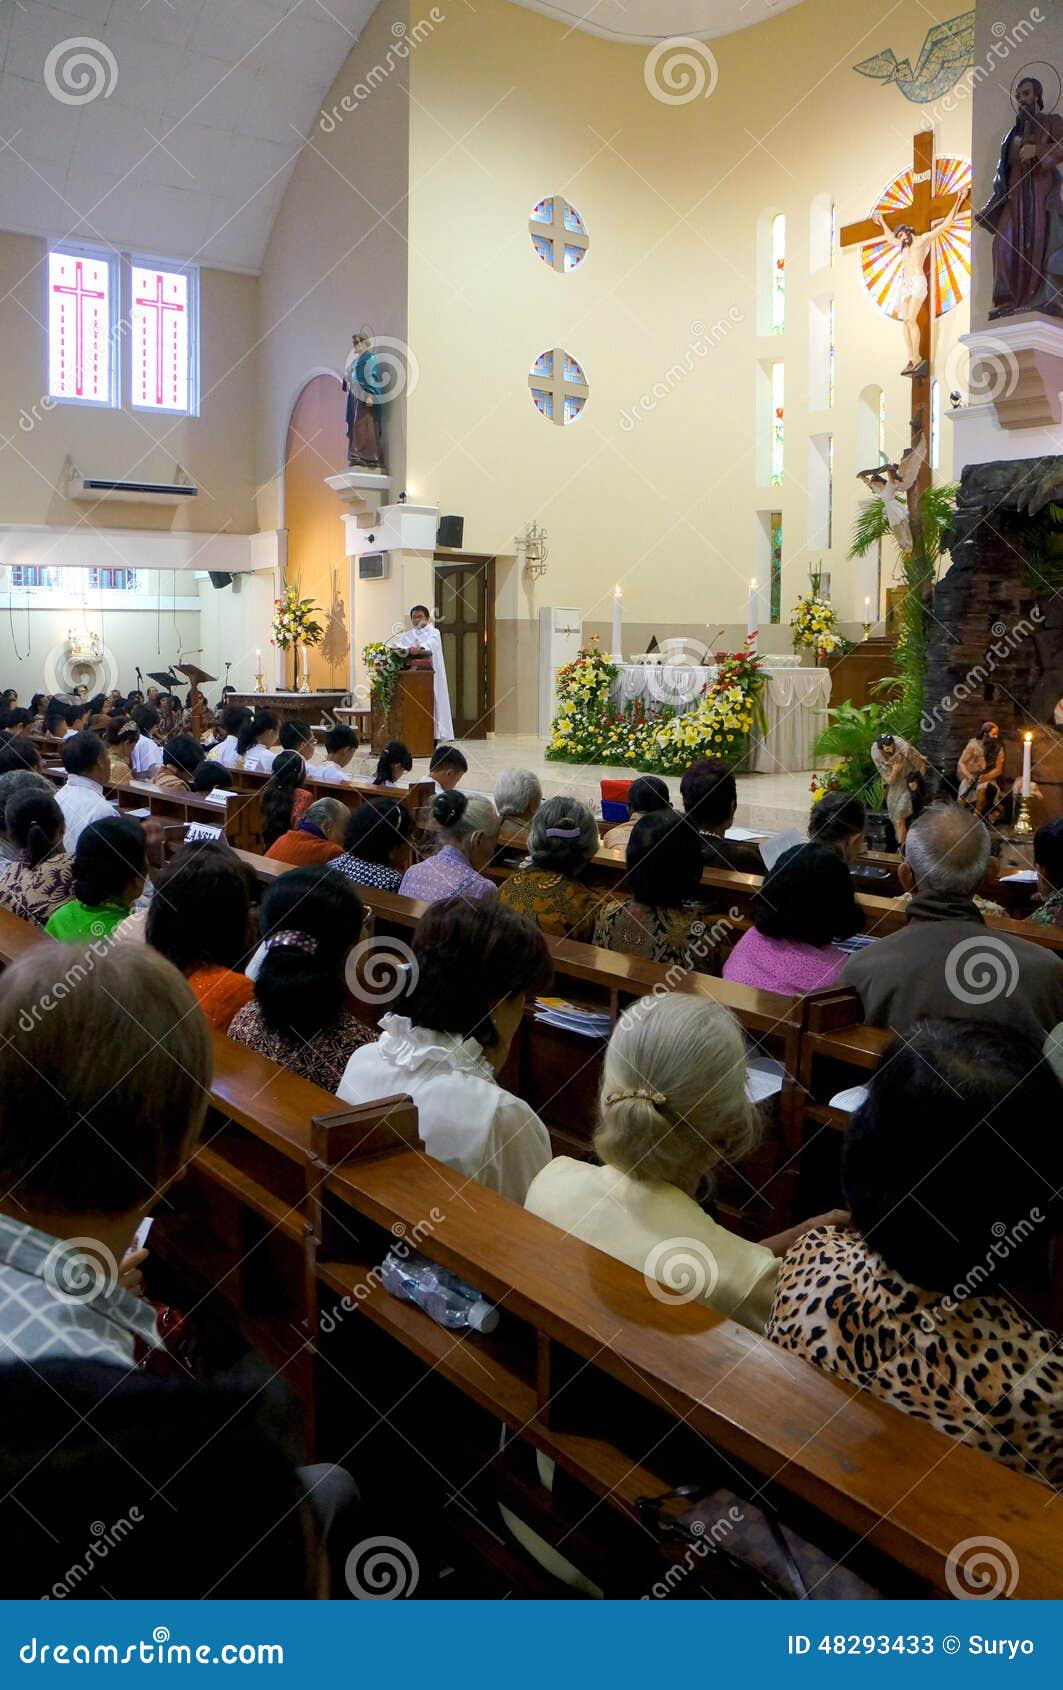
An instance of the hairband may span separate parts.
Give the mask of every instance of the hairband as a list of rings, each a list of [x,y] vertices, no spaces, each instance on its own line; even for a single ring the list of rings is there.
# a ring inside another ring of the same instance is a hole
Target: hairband
[[[318,940],[305,932],[294,930],[283,930],[270,936],[265,942],[265,949],[267,953],[274,948],[289,948],[299,950],[312,955],[318,951]]]
[[[638,1088],[631,1090],[617,1090],[607,1093],[603,1098],[603,1104],[610,1105],[627,1100],[636,1099],[649,1101],[657,1105],[664,1105],[667,1100],[665,1094],[648,1088]]]
[[[579,827],[563,828],[551,827],[546,829],[546,838],[572,839],[578,839],[581,831]]]

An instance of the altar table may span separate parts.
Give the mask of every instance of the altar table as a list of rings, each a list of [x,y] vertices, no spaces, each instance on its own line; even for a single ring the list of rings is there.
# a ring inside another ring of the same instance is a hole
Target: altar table
[[[812,746],[817,735],[825,725],[832,680],[827,668],[772,667],[769,660],[765,663],[763,700],[767,719],[766,736],[754,736],[750,750],[750,767],[756,772],[781,773],[800,772],[813,768]],[[613,685],[613,700],[620,708],[640,700],[650,710],[666,705],[681,713],[693,708],[717,674],[716,666],[689,666],[624,664]]]

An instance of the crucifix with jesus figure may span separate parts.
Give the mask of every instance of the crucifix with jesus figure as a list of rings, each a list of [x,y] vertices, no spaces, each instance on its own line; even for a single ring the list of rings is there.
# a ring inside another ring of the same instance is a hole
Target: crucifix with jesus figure
[[[935,193],[934,136],[930,130],[915,134],[909,192],[893,197],[898,201],[890,209],[873,213],[869,219],[843,227],[839,241],[843,248],[863,248],[870,242],[878,243],[885,260],[899,261],[899,285],[896,296],[909,361],[901,373],[911,379],[911,445],[900,466],[884,465],[880,474],[894,493],[899,487],[910,494],[911,517],[932,476],[924,436],[924,419],[929,416],[931,365],[931,259],[935,245],[947,237],[957,217],[969,203],[969,187],[965,182],[953,189],[940,182]]]

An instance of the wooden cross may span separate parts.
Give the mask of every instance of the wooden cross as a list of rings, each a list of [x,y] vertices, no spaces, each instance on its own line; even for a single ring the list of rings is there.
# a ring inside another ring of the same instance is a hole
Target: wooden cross
[[[567,355],[563,349],[555,347],[550,354],[544,354],[539,364],[550,358],[549,374],[534,371],[529,377],[529,385],[538,408],[551,417],[555,425],[564,426],[566,419],[565,400],[570,397],[579,398],[585,403],[590,391],[584,379],[576,380],[566,374]],[[550,411],[546,410],[540,399],[550,399]]]
[[[567,201],[559,195],[554,195],[549,201],[552,213],[551,220],[547,222],[534,216],[529,220],[529,229],[533,237],[537,237],[550,244],[552,253],[552,266],[555,271],[565,272],[566,247],[578,249],[581,255],[579,263],[589,246],[589,239],[581,220],[578,230],[566,225],[565,214],[570,208]]]
[[[912,187],[913,197],[910,204],[885,213],[884,220],[892,230],[903,224],[911,226],[917,235],[927,233],[953,209],[956,194],[934,195],[934,133],[928,130],[916,134],[913,139]],[[931,482],[929,443],[931,380],[930,372],[932,307],[934,292],[931,271],[932,249],[923,261],[928,290],[917,320],[920,343],[920,356],[926,366],[926,374],[911,378],[911,420],[913,431],[917,422],[921,424],[927,439],[927,453],[909,497],[909,505],[915,505]],[[870,241],[883,240],[882,231],[877,222],[867,219],[841,228],[840,242],[841,248],[858,248]]]

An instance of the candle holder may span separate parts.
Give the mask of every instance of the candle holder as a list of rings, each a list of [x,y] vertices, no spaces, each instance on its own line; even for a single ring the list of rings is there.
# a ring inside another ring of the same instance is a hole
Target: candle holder
[[[256,676],[256,683],[255,692],[258,694],[265,694],[264,676],[262,672],[258,672]]]
[[[868,641],[874,624],[868,620],[863,623],[863,641]]]
[[[1016,836],[1027,837],[1032,834],[1033,830],[1029,805],[1029,796],[1023,795],[1020,800],[1019,814],[1014,824],[1013,831]]]
[[[310,686],[308,676],[304,673],[297,690],[299,694],[309,694],[312,690]]]

